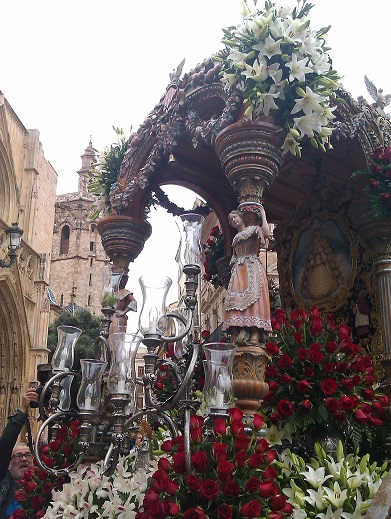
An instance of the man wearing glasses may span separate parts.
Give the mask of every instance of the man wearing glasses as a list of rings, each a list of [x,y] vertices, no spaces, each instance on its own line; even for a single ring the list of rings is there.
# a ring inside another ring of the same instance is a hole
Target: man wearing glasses
[[[14,501],[14,493],[19,487],[18,481],[23,477],[24,473],[29,466],[33,464],[33,457],[26,444],[19,444],[15,445],[18,437],[27,419],[30,402],[38,402],[38,394],[32,387],[23,395],[20,407],[14,414],[9,417],[8,423],[1,434],[0,441],[0,519],[6,519],[11,515],[18,505]]]

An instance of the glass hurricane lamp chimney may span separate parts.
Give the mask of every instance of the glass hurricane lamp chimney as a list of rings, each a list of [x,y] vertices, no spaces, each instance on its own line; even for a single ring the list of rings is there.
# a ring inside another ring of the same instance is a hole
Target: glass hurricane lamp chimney
[[[107,363],[104,361],[100,361],[93,359],[80,359],[81,367],[81,374],[82,378],[79,390],[77,394],[77,405],[81,411],[94,411],[98,410],[101,398],[101,386],[102,376]]]
[[[136,375],[135,370],[135,361],[141,338],[137,331],[133,333],[114,333],[109,336],[110,357],[111,359],[108,377],[108,389],[111,394],[122,394],[133,395],[134,400],[135,382]]]
[[[70,326],[62,325],[57,328],[58,338],[57,346],[52,358],[51,367],[53,373],[57,373],[63,371],[69,371],[72,369],[74,358],[74,351],[75,345],[82,332],[82,330],[78,328]]]
[[[186,266],[195,266],[200,267],[204,260],[204,251],[201,242],[201,233],[204,217],[198,214],[192,213],[180,215],[176,221],[181,236],[180,241],[180,264],[182,268]]]
[[[144,338],[146,335],[153,336],[159,336],[163,335],[167,328],[166,305],[166,298],[170,287],[172,283],[171,279],[167,277],[159,277],[147,275],[139,278],[139,282],[142,290],[143,302],[139,318],[139,329]]]

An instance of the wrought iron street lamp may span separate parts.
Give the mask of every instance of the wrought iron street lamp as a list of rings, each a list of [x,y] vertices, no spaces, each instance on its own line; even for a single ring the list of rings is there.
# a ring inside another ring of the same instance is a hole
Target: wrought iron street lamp
[[[0,260],[0,267],[4,268],[8,268],[12,266],[15,261],[17,257],[17,250],[20,248],[21,238],[23,234],[23,230],[18,227],[18,222],[14,222],[16,223],[12,223],[11,227],[7,228],[5,231],[8,237],[9,242],[8,249],[8,255],[11,261],[7,262]]]

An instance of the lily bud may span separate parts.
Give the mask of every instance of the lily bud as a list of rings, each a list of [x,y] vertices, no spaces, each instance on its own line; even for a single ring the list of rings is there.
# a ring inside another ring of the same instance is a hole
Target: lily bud
[[[297,95],[301,96],[299,97],[303,97],[307,94],[306,93],[303,88],[299,87],[298,85],[295,90],[296,90]]]
[[[336,456],[337,462],[340,462],[343,457],[344,459],[344,454],[343,445],[341,440],[339,440],[338,443],[336,452]]]
[[[347,470],[345,466],[342,466],[340,472],[340,477],[341,483],[345,486],[347,486]]]
[[[316,149],[318,149],[318,144],[317,140],[313,137],[310,137],[310,142],[312,146]]]
[[[266,37],[268,33],[269,29],[268,24],[265,24],[262,28],[259,35],[259,40],[264,40]]]

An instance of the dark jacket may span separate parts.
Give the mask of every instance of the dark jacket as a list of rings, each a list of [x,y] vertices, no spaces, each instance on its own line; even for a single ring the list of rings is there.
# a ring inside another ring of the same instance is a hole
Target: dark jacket
[[[15,491],[20,486],[16,482],[12,480],[11,475],[8,469],[13,449],[17,441],[19,435],[27,418],[27,413],[17,410],[14,414],[9,417],[8,422],[0,437],[0,519],[4,519],[7,517],[4,513],[13,500],[13,495]]]

